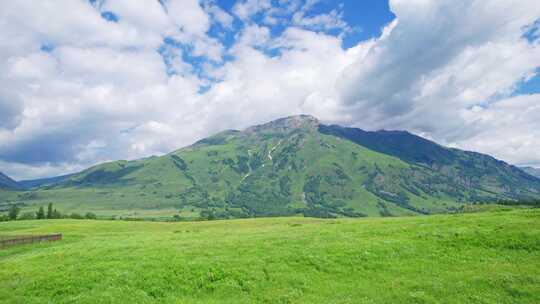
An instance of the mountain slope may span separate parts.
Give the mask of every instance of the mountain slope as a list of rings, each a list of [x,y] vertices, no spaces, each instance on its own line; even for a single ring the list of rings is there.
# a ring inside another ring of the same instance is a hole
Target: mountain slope
[[[520,169],[529,174],[538,178],[540,178],[540,168],[526,167],[521,167]]]
[[[39,187],[48,186],[58,184],[70,178],[73,174],[72,174],[60,176],[55,177],[45,178],[30,180],[22,180],[17,182],[19,186],[25,189],[31,189]]]
[[[0,173],[0,187],[1,189],[10,190],[16,190],[20,189],[20,185],[17,182],[1,172]]]
[[[29,204],[41,204],[50,200],[63,206],[65,210],[109,210],[110,215],[126,210],[180,210],[182,216],[228,218],[301,214],[319,217],[424,214],[449,211],[460,207],[464,202],[536,198],[540,196],[540,181],[514,167],[485,155],[446,148],[409,133],[392,131],[367,132],[357,129],[322,125],[312,116],[293,116],[239,131],[225,131],[163,156],[131,161],[116,161],[95,166],[59,182],[21,195],[20,200]]]
[[[442,176],[448,179],[445,186],[449,195],[455,198],[474,200],[490,200],[494,195],[505,197],[509,199],[521,199],[532,198],[539,194],[537,190],[539,180],[517,168],[490,156],[478,153],[444,147],[420,137],[404,131],[383,131],[369,132],[353,128],[346,128],[338,126],[320,126],[320,132],[333,135],[348,139],[358,144],[379,152],[394,156],[407,162],[415,164],[423,168],[424,173],[428,172]],[[469,195],[461,196],[463,192]],[[425,180],[422,184],[429,184]]]

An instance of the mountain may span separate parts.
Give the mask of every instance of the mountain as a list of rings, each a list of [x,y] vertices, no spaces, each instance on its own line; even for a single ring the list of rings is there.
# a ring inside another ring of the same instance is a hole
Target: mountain
[[[0,189],[9,190],[18,190],[21,188],[19,184],[17,182],[1,172],[0,173]]]
[[[230,218],[266,216],[302,215],[319,217],[412,215],[452,211],[466,203],[480,201],[487,202],[502,199],[520,200],[540,197],[540,180],[510,165],[486,155],[444,147],[418,136],[402,131],[383,131],[369,132],[358,129],[322,124],[312,116],[299,115],[280,119],[240,131],[234,130],[225,131],[163,156],[130,161],[118,161],[101,164],[19,196],[19,201],[29,205],[53,202],[62,210],[94,210],[102,214],[123,214],[130,210],[137,214],[164,214],[165,210],[180,211],[181,216]]]
[[[520,169],[529,174],[538,178],[540,178],[540,168],[528,167],[521,167]]]
[[[29,180],[24,180],[18,181],[18,185],[23,188],[26,189],[31,189],[45,186],[49,186],[61,183],[61,182],[66,180],[70,178],[74,174],[68,174],[70,175],[65,175],[61,176],[45,178]]]

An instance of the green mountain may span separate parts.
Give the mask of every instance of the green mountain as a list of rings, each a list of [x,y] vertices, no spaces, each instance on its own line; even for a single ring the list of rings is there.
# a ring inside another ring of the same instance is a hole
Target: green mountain
[[[540,178],[540,168],[528,167],[521,167],[520,169],[529,174],[538,178]]]
[[[311,116],[300,115],[281,119],[241,131],[225,131],[163,156],[131,161],[118,161],[101,164],[37,189],[20,194],[16,200],[28,207],[53,202],[63,211],[93,210],[99,214],[162,215],[179,213],[183,217],[235,218],[240,217],[275,216],[300,214],[318,217],[411,215],[452,211],[469,202],[509,199],[521,200],[540,197],[540,180],[512,166],[486,155],[447,148],[407,132],[397,131],[368,132],[358,129],[323,125]]]
[[[65,175],[53,177],[45,178],[30,180],[22,180],[17,182],[19,186],[23,188],[28,190],[40,187],[47,186],[55,185],[60,183],[70,178],[73,174],[68,174],[70,175]]]
[[[0,172],[0,213],[9,211],[11,205],[10,201],[17,198],[17,192],[22,189],[19,184],[8,176]]]

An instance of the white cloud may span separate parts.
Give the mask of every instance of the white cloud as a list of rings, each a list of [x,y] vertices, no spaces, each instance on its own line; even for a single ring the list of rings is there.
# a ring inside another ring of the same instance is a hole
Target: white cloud
[[[318,31],[322,31],[341,30],[346,33],[352,30],[343,19],[343,13],[339,12],[335,9],[327,13],[319,14],[311,17],[306,15],[306,11],[304,10],[299,11],[293,14],[292,19],[292,24],[306,28]]]
[[[271,0],[240,0],[234,5],[233,10],[234,14],[239,18],[243,20],[246,20],[255,15],[271,8],[272,6]]]
[[[174,22],[175,25],[181,29],[181,31],[191,35],[200,36],[204,35],[210,26],[210,19],[197,0],[167,0],[165,3],[170,19]]]
[[[166,80],[165,67],[159,54],[155,51],[137,51],[139,52],[125,51],[120,52],[107,48],[83,48],[59,47],[53,52],[52,56],[58,58],[58,67],[61,71],[61,77],[76,81],[84,82],[85,85],[102,84],[106,84],[120,86],[138,87],[142,85],[150,85],[157,82],[162,82]]]
[[[267,30],[263,27],[248,27],[244,31],[233,51],[236,60],[225,65],[226,75],[223,81],[215,85],[205,96],[211,103],[220,106],[214,115],[219,115],[219,120],[224,122],[222,128],[226,127],[230,121],[235,120],[237,125],[244,127],[262,121],[286,115],[302,113],[309,109],[304,105],[309,96],[315,93],[322,95],[332,95],[334,81],[343,67],[350,63],[346,53],[341,47],[341,39],[296,28],[291,28],[287,30],[277,39],[269,41]],[[264,47],[275,47],[281,49],[281,55],[273,57],[267,56],[264,51]],[[262,50],[255,46],[264,46]],[[321,112],[324,119],[326,114]]]
[[[214,3],[210,1],[209,1],[205,3],[205,10],[211,17],[215,19],[216,22],[226,29],[231,29],[233,25],[234,18],[228,13],[222,9],[217,5]]]
[[[44,43],[55,45],[66,45],[82,47],[93,46],[130,47],[151,47],[160,42],[154,35],[139,31],[139,29],[122,22],[118,23],[109,22],[102,18],[99,11],[85,1],[74,1],[66,0],[52,1],[48,0],[40,1],[24,1],[3,1],[0,13],[0,18],[4,24],[0,37],[3,50],[18,53],[22,50],[37,49]]]
[[[513,97],[502,100],[487,108],[475,107],[464,112],[463,116],[468,125],[474,126],[476,133],[463,141],[459,144],[470,149],[485,152],[503,159],[508,159],[517,164],[522,165],[529,165],[540,167],[540,134],[539,127],[540,107],[540,94],[532,94]]]
[[[100,12],[113,12],[119,19],[119,23],[135,28],[139,31],[146,31],[156,33],[159,35],[160,33],[169,31],[171,27],[167,13],[162,5],[158,1],[150,0],[140,0],[136,1],[126,0],[115,0],[111,1],[104,1],[100,8]]]
[[[540,48],[537,42],[530,43],[522,37],[524,27],[534,22],[540,15],[540,8],[535,1],[520,1],[519,5],[507,2],[463,1],[390,1],[391,7],[398,20],[390,26],[385,36],[373,42],[367,53],[361,55],[355,63],[345,69],[338,84],[343,104],[348,113],[356,113],[350,117],[349,122],[365,128],[391,128],[408,129],[431,137],[441,142],[452,142],[463,148],[472,148],[468,139],[477,134],[479,128],[462,117],[468,108],[479,105],[489,108],[513,91],[516,84],[540,66]],[[510,157],[504,159],[514,162],[518,158]],[[529,153],[523,150],[523,157]]]

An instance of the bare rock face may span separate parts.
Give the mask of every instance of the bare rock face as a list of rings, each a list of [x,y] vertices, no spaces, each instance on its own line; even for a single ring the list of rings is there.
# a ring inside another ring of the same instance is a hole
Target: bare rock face
[[[268,123],[251,127],[245,130],[247,132],[251,132],[272,131],[281,132],[290,130],[303,129],[317,129],[320,124],[318,119],[310,115],[305,115],[300,115],[291,116],[279,119],[278,119]]]

